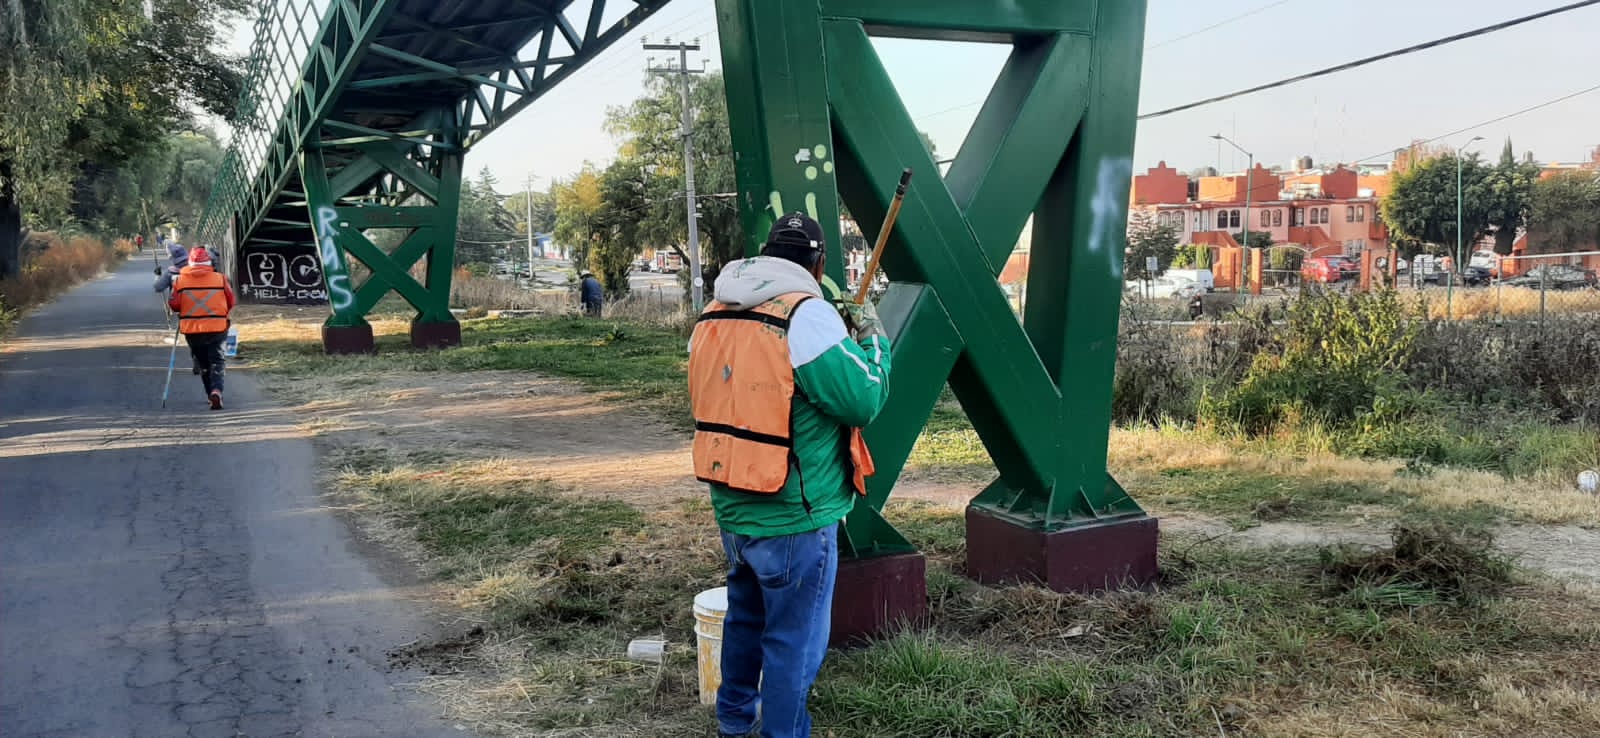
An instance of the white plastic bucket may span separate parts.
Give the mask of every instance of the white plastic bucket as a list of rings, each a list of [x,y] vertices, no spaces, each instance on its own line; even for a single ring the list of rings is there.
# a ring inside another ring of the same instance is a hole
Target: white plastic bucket
[[[695,596],[693,607],[697,647],[699,696],[701,705],[714,705],[721,679],[720,670],[723,624],[727,606],[727,590],[725,586],[704,591]]]

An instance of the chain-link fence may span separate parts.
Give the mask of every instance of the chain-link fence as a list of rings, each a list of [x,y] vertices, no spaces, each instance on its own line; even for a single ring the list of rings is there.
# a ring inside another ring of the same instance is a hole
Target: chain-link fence
[[[1414,280],[1401,279],[1402,290],[1421,294],[1431,317],[1458,320],[1494,319],[1511,321],[1542,322],[1552,317],[1592,317],[1600,321],[1600,251],[1544,255],[1496,257],[1492,262],[1474,262],[1458,273],[1442,270],[1426,271]]]

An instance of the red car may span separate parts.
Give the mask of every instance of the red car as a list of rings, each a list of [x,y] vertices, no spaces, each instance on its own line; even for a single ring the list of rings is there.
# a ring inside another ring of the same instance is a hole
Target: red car
[[[1341,257],[1311,257],[1304,260],[1301,269],[1302,279],[1307,282],[1326,283],[1333,283],[1341,281],[1344,277]]]

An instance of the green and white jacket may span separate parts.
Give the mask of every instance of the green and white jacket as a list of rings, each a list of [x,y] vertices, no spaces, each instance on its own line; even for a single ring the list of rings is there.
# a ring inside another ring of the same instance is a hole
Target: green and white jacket
[[[822,289],[808,271],[789,260],[759,256],[727,264],[714,283],[714,299],[734,309],[751,309],[780,295],[797,292],[813,295],[794,310],[786,337],[797,390],[791,409],[793,446],[799,474],[792,463],[784,488],[776,495],[754,495],[734,491],[715,483],[709,485],[717,523],[723,531],[757,537],[770,537],[813,531],[841,521],[852,509],[855,497],[850,488],[849,428],[867,426],[883,408],[889,395],[890,340],[876,336],[857,343],[850,335],[841,316],[822,294]]]

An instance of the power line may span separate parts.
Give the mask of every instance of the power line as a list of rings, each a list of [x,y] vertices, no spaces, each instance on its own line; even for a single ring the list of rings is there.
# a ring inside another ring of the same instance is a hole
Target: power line
[[[1147,120],[1258,92],[1276,88],[1368,65],[1380,61],[1434,48],[1458,41],[1475,37],[1502,30],[1558,14],[1598,4],[1600,0],[1584,0],[1563,6],[1396,50],[1364,58],[1284,79],[1178,106],[1139,115],[1137,120]]]
[[[1148,51],[1159,48],[1202,34],[1265,11],[1295,1],[1293,0],[1279,0],[1274,2],[1223,20],[1209,26],[1147,46],[1143,50]],[[940,110],[915,118],[917,122],[949,113],[973,107],[983,103],[985,99],[978,99]]]
[[[1208,32],[1232,23],[1293,1],[1294,0],[1280,0],[1223,20],[1209,26],[1175,37],[1144,47],[1146,51],[1153,50]]]
[[[1391,156],[1397,151],[1413,146],[1430,143],[1515,117],[1557,104],[1564,101],[1600,90],[1599,84],[1502,115],[1426,139],[1410,142],[1405,146],[1388,149],[1373,155],[1350,161],[1350,165],[1384,156]],[[1211,204],[1227,204],[1239,202],[1237,199],[1200,198],[1182,203],[1159,203],[1175,205]],[[1270,182],[1252,187],[1252,193],[1268,189],[1272,186]]]
[[[1415,141],[1397,149],[1390,149],[1383,152],[1359,159],[1355,159],[1350,163],[1356,163],[1392,154],[1396,151],[1412,146],[1429,143],[1453,136],[1515,117],[1577,97],[1600,90],[1600,84],[1571,93],[1506,114],[1424,140]]]

